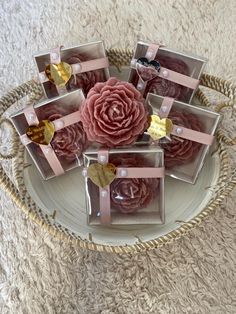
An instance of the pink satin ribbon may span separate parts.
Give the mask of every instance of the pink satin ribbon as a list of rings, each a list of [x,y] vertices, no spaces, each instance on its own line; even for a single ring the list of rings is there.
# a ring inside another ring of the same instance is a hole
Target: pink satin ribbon
[[[53,48],[50,52],[50,63],[53,64],[59,64],[61,61],[61,50],[62,46],[57,46],[59,47]]]
[[[171,134],[179,137],[182,138],[200,143],[206,145],[210,145],[212,144],[214,140],[214,136],[209,134],[197,131],[180,126],[174,124]],[[168,118],[168,116],[170,112],[174,102],[174,99],[169,97],[164,97],[159,113],[160,118]]]
[[[102,224],[109,224],[111,220],[110,205],[110,187],[109,185],[104,188],[99,187],[99,194],[100,216],[100,220]],[[107,164],[109,159],[109,155],[108,150],[102,149],[98,151],[98,158],[99,163],[103,164]],[[101,160],[101,157],[105,157],[105,159],[103,162],[99,160]]]
[[[117,173],[116,178],[154,178],[164,177],[164,167],[145,167],[139,168],[135,167],[125,168],[121,167],[117,167]],[[127,174],[124,176],[121,175],[122,171],[125,171]]]
[[[199,85],[200,81],[189,76],[187,76],[177,72],[171,70],[163,67],[161,67],[160,72],[158,76],[164,79],[168,80],[186,87],[195,90]]]
[[[50,63],[53,64],[59,64],[61,61],[61,48],[64,46],[58,46],[50,51]],[[55,86],[59,95],[62,95],[66,93],[67,91],[66,87],[60,87],[56,85]],[[47,78],[47,77],[48,76],[44,75],[45,78]],[[45,75],[45,72],[41,72],[44,73]],[[42,77],[41,74],[40,77]],[[47,80],[44,81],[48,81],[48,79]]]
[[[38,144],[55,175],[58,176],[65,173],[63,172],[65,172],[62,166],[51,145],[44,145]],[[51,122],[54,124],[55,130],[56,131],[58,131],[68,126],[78,122],[80,121],[80,113],[77,111],[58,119]],[[26,107],[23,112],[27,121],[28,125],[35,125],[39,124],[39,120],[38,119],[35,111],[32,105],[27,107]],[[22,143],[26,146],[32,143],[32,142],[26,134],[24,134],[20,136]]]
[[[164,167],[144,167],[140,168],[130,167],[132,168],[117,167],[117,171],[116,178],[124,178],[122,179],[131,178],[161,178],[165,176],[165,171]],[[111,221],[111,216],[110,193],[110,187],[109,185],[104,188],[99,188],[99,194],[100,216],[100,220],[102,224],[109,224]],[[99,150],[98,153],[98,159],[99,163],[106,164],[108,163],[109,159],[109,151],[107,150]],[[104,162],[99,161],[101,157],[101,156],[105,156],[105,158]],[[125,176],[121,173],[125,171]]]
[[[73,72],[73,74],[82,73],[92,71],[109,67],[109,62],[107,57],[103,57],[105,58],[92,59],[94,60],[85,61],[80,63],[73,64],[71,65]]]
[[[181,85],[194,90],[197,88],[200,82],[199,80],[182,74],[163,67],[161,67],[158,76],[162,78]],[[155,57],[157,53],[160,46],[154,44],[150,44],[147,51],[145,56],[149,61],[155,59]],[[148,82],[143,82],[141,78],[140,77],[137,85],[137,89],[143,94],[145,90],[147,83]],[[136,60],[134,60],[130,63],[132,64],[132,68],[136,68]]]
[[[51,122],[54,124],[55,130],[56,131],[58,131],[64,128],[76,123],[80,121],[80,112],[78,111],[76,111],[72,113],[62,117]]]

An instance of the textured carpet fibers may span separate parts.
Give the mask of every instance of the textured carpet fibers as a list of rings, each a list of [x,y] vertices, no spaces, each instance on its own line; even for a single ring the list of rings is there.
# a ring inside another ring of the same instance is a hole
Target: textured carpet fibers
[[[163,313],[206,313],[217,314],[236,313],[236,278],[235,273],[236,253],[235,232],[236,228],[235,213],[235,199],[236,195],[235,190],[216,212],[185,237],[160,249],[132,256],[120,256],[86,251],[71,245],[61,243],[44,232],[34,224],[1,192],[0,225],[0,314],[77,314],[88,314],[99,313],[104,314]],[[92,0],[88,1],[70,0],[66,1],[60,0],[2,0],[0,8],[0,79],[0,95],[4,94],[12,88],[33,77],[36,73],[32,58],[33,53],[50,48],[62,43],[67,46],[103,38],[107,47],[133,48],[137,39],[161,41],[171,47],[181,50],[192,51],[209,59],[207,72],[232,80],[236,79],[236,64],[235,51],[236,43],[235,28],[236,2],[232,0],[181,0],[177,1],[165,0],[132,0]],[[228,114],[224,124],[232,128],[232,115]]]

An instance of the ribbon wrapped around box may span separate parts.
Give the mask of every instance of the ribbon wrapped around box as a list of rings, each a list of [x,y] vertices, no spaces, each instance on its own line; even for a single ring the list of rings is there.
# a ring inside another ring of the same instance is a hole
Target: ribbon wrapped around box
[[[176,178],[178,178],[191,183],[194,183],[202,166],[203,166],[205,156],[210,145],[212,145],[214,141],[214,134],[220,119],[219,114],[214,112],[197,107],[185,104],[168,97],[162,97],[152,94],[148,94],[147,99],[147,103],[150,105],[154,112],[150,117],[150,123],[147,132],[150,135],[152,144],[156,143],[164,149],[166,173]],[[172,111],[172,107],[176,108]],[[181,177],[181,173],[184,175]]]
[[[61,95],[72,89],[78,88],[82,88],[86,95],[88,91],[96,82],[105,81],[109,76],[108,68],[109,66],[109,61],[105,54],[105,50],[102,42],[98,42],[71,48],[61,50],[63,46],[56,47],[49,52],[49,60],[45,62],[46,55],[36,55],[35,58],[39,73],[39,79],[43,87],[47,97],[52,98],[50,97],[56,96],[53,91],[51,85],[47,85],[48,82],[52,83],[57,92],[57,95]],[[88,48],[91,44],[92,54],[97,50],[96,57],[89,59],[84,57],[88,54]],[[90,73],[88,75],[83,78],[83,74]],[[81,75],[78,83],[78,79],[77,75]],[[72,81],[72,76],[74,77],[73,82]],[[100,72],[99,70],[105,70]],[[90,74],[94,72],[94,75]]]
[[[145,43],[139,42],[137,45],[133,59],[131,60],[131,71],[129,81],[133,83],[141,93],[146,95],[149,92],[165,96],[173,97],[173,98],[188,102],[192,99],[193,93],[197,88],[199,84],[199,79],[206,61],[199,58],[190,57],[189,55],[178,53],[169,49],[164,49],[162,45],[153,43],[149,45]],[[136,80],[133,70],[135,70],[138,76],[138,80]],[[144,48],[147,51],[144,53]],[[188,93],[188,97],[185,95]]]
[[[148,129],[149,134],[153,140],[158,140],[168,135],[173,135],[185,139],[200,143],[206,145],[211,145],[214,140],[214,135],[208,134],[190,129],[185,127],[172,124],[171,120],[166,120],[170,112],[174,102],[174,98],[164,97],[159,113],[156,115],[152,115],[151,118],[150,125]],[[168,121],[170,126],[169,129],[166,126],[166,122],[164,128],[161,127],[162,121]],[[159,117],[158,124],[156,121],[156,117]],[[162,133],[165,129],[166,133]]]
[[[110,162],[108,149],[101,149],[97,151],[97,162],[91,164],[86,167],[82,172],[86,179],[86,183],[89,178],[99,189],[99,209],[98,213],[99,219],[101,224],[106,224],[117,223],[112,221],[111,212],[111,190],[112,182],[116,182],[114,180],[120,179],[124,180],[129,179],[151,179],[156,178],[164,180],[165,171],[164,170],[163,164],[159,164],[163,166],[153,167],[141,167],[137,166],[131,167],[116,166]],[[83,156],[90,155],[86,151]],[[136,196],[131,193],[131,198]],[[120,155],[120,159],[122,159],[122,151]],[[160,153],[160,148],[156,150]],[[91,208],[87,211],[91,213]],[[121,194],[117,197],[122,198]],[[91,203],[88,199],[87,204]],[[90,196],[93,202],[93,196]],[[126,211],[127,214],[132,212]],[[87,192],[88,194],[88,188],[86,188]],[[162,188],[159,189],[163,192]],[[86,164],[86,161],[83,163]],[[134,213],[137,215],[137,212]],[[155,223],[155,218],[154,222],[151,223]]]
[[[50,143],[51,142],[43,144],[38,143],[39,146],[45,157],[52,169],[55,175],[58,176],[64,174],[64,170]],[[80,121],[80,116],[78,111],[61,118],[50,122],[53,126],[49,126],[52,128],[52,132],[61,130],[62,129]],[[37,132],[38,133],[42,131],[42,127],[44,130],[47,125],[48,121],[46,120],[39,121],[35,113],[33,106],[28,106],[24,111],[25,116],[29,126],[33,126],[37,125],[37,129],[35,133]],[[33,131],[27,131],[28,134],[24,134],[20,136],[22,142],[25,146],[29,145],[33,140],[35,143],[34,137],[30,138],[31,133],[33,136]],[[36,133],[36,138],[38,135]]]
[[[72,164],[78,163],[78,157],[87,146],[87,139],[81,123],[80,122],[80,116],[79,107],[84,98],[82,91],[79,90],[57,98],[36,107],[29,105],[20,112],[11,117],[14,124],[20,136],[22,143],[28,148],[31,155],[44,178],[48,179],[49,177],[62,175],[67,170],[72,167]],[[42,163],[38,160],[43,157],[47,161],[53,173],[52,176],[48,176],[42,168]],[[67,100],[73,104],[73,107],[66,103]],[[23,129],[21,125],[27,123]],[[43,120],[37,116],[43,116]],[[31,144],[35,144],[32,148]]]

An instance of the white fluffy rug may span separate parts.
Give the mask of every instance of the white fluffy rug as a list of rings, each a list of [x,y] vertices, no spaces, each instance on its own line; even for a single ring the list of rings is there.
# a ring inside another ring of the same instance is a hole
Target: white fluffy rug
[[[87,251],[62,243],[54,239],[28,220],[25,215],[1,192],[0,253],[0,313],[5,314],[84,314],[99,313],[103,314],[170,313],[204,313],[219,314],[236,313],[236,278],[235,274],[236,254],[235,232],[236,228],[235,213],[235,201],[236,195],[235,190],[227,201],[208,219],[188,235],[175,243],[153,251],[133,256],[120,256]],[[137,39],[161,41],[172,47],[205,56],[209,59],[208,72],[232,80],[236,80],[236,61],[235,52],[236,42],[235,30],[236,0],[178,0],[142,0],[71,0],[67,1],[59,0],[2,0],[0,8],[1,29],[0,34],[0,76],[0,94],[4,94],[12,88],[31,78],[36,73],[31,55],[38,51],[53,47],[60,43],[66,46],[102,38],[107,47],[133,47]]]

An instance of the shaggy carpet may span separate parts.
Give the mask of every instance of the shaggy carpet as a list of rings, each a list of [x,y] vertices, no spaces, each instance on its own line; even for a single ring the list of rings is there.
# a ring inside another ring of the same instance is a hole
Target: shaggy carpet
[[[236,228],[235,213],[235,202],[236,192],[234,191],[216,212],[185,237],[160,249],[132,256],[122,256],[86,251],[72,245],[64,244],[54,239],[34,224],[1,192],[0,226],[0,314],[94,314],[178,313],[204,313],[219,314],[236,313],[236,278],[235,274],[236,252],[235,232]],[[232,0],[181,0],[177,1],[165,0],[89,0],[50,0],[2,0],[0,8],[1,27],[0,32],[0,91],[1,95],[35,75],[35,69],[32,58],[32,53],[53,47],[62,42],[66,46],[102,38],[107,47],[133,48],[138,38],[150,41],[161,41],[171,47],[181,50],[191,51],[209,58],[207,72],[232,80],[236,79],[236,66],[235,49],[236,43],[235,28],[236,2]],[[232,125],[233,116],[229,114],[225,124]],[[231,152],[235,159],[235,149]]]

